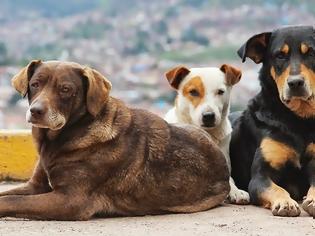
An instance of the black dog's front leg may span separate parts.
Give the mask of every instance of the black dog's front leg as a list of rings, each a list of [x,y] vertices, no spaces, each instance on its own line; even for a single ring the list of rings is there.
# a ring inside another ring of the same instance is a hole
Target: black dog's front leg
[[[311,158],[308,164],[307,165],[307,173],[309,177],[310,185],[307,195],[304,200],[302,204],[303,209],[310,215],[314,217],[312,218],[315,218],[315,144],[313,143],[308,146],[306,151],[307,155]]]
[[[252,178],[249,184],[249,192],[251,200],[254,204],[261,205],[267,208],[272,210],[273,215],[280,216],[296,216],[300,215],[300,211],[298,203],[291,198],[289,193],[286,190],[274,183],[268,174],[268,169],[271,168],[264,158],[260,147],[256,152],[254,160],[252,166]]]

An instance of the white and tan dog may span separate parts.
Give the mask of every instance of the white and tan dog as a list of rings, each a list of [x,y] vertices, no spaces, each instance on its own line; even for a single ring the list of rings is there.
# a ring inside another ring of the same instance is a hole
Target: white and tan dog
[[[182,66],[174,68],[167,72],[166,76],[171,86],[176,89],[178,94],[175,101],[175,107],[170,110],[165,116],[165,120],[171,123],[181,123],[192,124],[202,128],[210,134],[213,139],[219,146],[224,154],[231,171],[229,152],[229,146],[232,129],[229,119],[228,119],[230,103],[230,93],[234,84],[238,83],[241,77],[241,71],[229,65],[225,64],[219,68],[215,67],[199,68],[187,68]],[[234,180],[230,176],[230,185],[231,189],[228,198],[231,203],[242,204],[249,204],[249,196],[247,192],[239,189],[235,186]]]

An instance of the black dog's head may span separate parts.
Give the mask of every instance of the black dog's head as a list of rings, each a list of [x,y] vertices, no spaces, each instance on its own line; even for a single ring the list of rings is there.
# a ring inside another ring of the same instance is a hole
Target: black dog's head
[[[282,103],[297,115],[304,118],[315,117],[315,100],[314,96],[315,92],[315,29],[311,26],[291,26],[278,29],[272,32],[267,32],[255,35],[248,40],[237,52],[244,62],[247,57],[251,58],[256,64],[263,62],[263,70],[264,74],[261,75],[261,81],[262,85],[269,84],[275,88]]]

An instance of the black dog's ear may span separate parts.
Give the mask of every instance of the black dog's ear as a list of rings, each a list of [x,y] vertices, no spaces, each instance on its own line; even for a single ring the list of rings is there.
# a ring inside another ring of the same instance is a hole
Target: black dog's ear
[[[261,63],[264,57],[269,41],[270,37],[272,33],[270,32],[266,32],[259,34],[255,35],[249,39],[247,41],[237,52],[240,57],[242,58],[242,62],[245,62],[247,56],[251,59],[257,64]]]
[[[174,89],[178,89],[179,85],[184,78],[190,73],[190,70],[183,66],[179,66],[170,70],[165,74],[167,79],[169,83]]]
[[[41,64],[42,63],[41,60],[32,60],[27,66],[22,69],[19,73],[14,76],[11,82],[13,87],[14,87],[24,98],[27,93],[28,89],[28,84],[30,79],[34,73],[37,66]]]
[[[91,115],[95,116],[100,112],[102,108],[105,104],[109,96],[110,91],[112,87],[111,82],[104,76],[99,72],[89,67],[87,67],[83,69],[83,76],[87,78],[88,82],[87,98],[86,99],[87,105],[87,109]]]

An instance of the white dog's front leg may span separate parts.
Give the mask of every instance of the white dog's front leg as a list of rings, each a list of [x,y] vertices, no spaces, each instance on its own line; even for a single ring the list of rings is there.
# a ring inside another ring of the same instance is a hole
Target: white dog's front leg
[[[245,191],[237,188],[234,181],[231,176],[229,180],[230,186],[230,192],[228,198],[229,202],[233,204],[238,204],[243,205],[248,204],[250,203],[250,199],[249,194]]]

